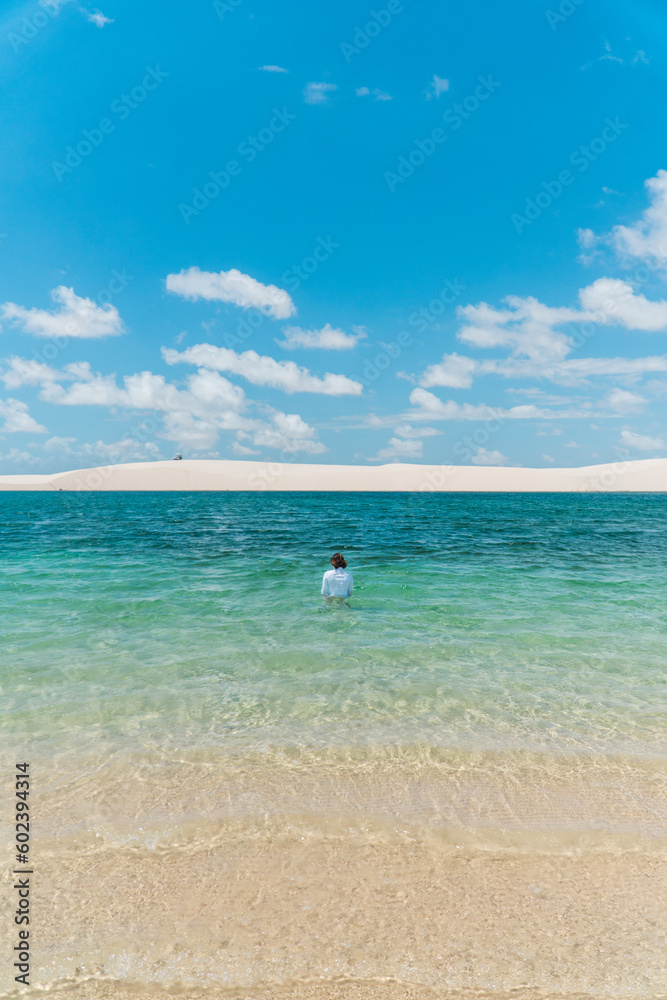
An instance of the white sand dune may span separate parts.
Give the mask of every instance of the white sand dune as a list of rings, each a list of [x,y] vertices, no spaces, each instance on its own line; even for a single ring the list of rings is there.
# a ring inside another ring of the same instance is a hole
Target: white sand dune
[[[133,463],[77,470],[50,475],[0,476],[0,490],[44,490],[221,491],[267,490],[276,491],[392,491],[557,492],[667,492],[667,459],[642,460],[576,468],[547,469],[417,465],[396,463],[382,466],[347,466],[216,460],[192,460]]]

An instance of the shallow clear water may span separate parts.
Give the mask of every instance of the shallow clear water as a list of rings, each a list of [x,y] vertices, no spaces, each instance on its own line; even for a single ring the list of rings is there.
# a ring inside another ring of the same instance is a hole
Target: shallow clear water
[[[2,633],[2,712],[11,722],[13,735],[56,754],[76,753],[93,738],[96,746],[257,746],[292,743],[304,746],[425,741],[442,747],[554,749],[656,754],[663,744],[665,641],[667,637],[667,496],[320,494],[17,494],[2,496]],[[355,577],[355,594],[346,606],[330,606],[319,597],[321,575],[335,549],[344,549]]]
[[[36,872],[36,987],[64,985],[82,1000],[214,996],[252,989],[270,998],[431,997],[433,989],[452,997],[653,997],[666,991],[664,853],[667,824],[664,790],[667,609],[667,495],[102,493],[0,493],[1,588],[0,745],[5,756],[30,759],[33,768]],[[321,577],[334,550],[344,550],[355,579],[354,597],[343,604],[319,597]]]

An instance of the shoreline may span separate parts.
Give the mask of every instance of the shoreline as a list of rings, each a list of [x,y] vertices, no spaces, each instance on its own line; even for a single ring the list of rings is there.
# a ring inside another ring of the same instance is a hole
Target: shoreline
[[[0,475],[0,491],[225,491],[426,492],[667,492],[667,457],[570,468],[547,468],[423,465],[395,463],[381,466],[354,466],[220,460],[190,460],[131,463],[80,469],[45,475]]]
[[[514,997],[530,984],[530,1000],[577,997],[650,1000],[665,986],[661,929],[664,911],[656,886],[665,871],[662,857],[631,847],[603,850],[551,844],[529,854],[450,843],[409,830],[378,838],[377,830],[362,826],[329,831],[282,816],[280,822],[259,822],[221,831],[221,844],[201,844],[192,836],[177,848],[164,851],[132,848],[44,851],[40,960],[35,970],[37,989],[52,992],[65,980],[70,995],[98,1000],[124,1000],[133,985],[138,996],[161,998],[203,996],[303,999],[315,983],[328,1000],[360,996],[341,987],[361,980],[410,984],[412,1000],[446,997]]]
[[[542,755],[431,754],[416,746],[367,756],[281,752],[278,756],[155,752],[84,762],[73,773],[62,760],[40,794],[40,956],[35,972],[37,989],[51,992],[66,980],[69,993],[82,1000],[132,1000],[132,996],[246,998],[250,995],[274,1000],[359,1000],[361,993],[346,986],[361,982],[410,984],[410,999],[485,997],[543,1000],[555,997],[653,998],[664,984],[664,903],[658,887],[664,876],[664,830],[641,829],[661,808],[659,767],[615,758],[560,760]],[[619,804],[640,829],[622,829]]]

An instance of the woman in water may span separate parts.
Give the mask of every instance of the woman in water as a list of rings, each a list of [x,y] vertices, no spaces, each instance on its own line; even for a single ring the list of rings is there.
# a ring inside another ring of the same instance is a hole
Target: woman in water
[[[323,578],[321,592],[322,596],[331,597],[343,598],[351,596],[353,589],[353,578],[351,573],[346,570],[347,564],[341,553],[335,553],[330,560],[334,568],[325,572]]]

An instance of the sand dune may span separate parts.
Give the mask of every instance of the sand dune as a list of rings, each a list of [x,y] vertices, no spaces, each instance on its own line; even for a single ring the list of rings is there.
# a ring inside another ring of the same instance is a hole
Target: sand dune
[[[207,490],[344,491],[376,491],[585,492],[667,492],[667,459],[648,459],[576,468],[550,468],[546,469],[394,464],[373,467],[216,460],[192,460],[133,463],[83,469],[48,475],[0,476],[0,490],[156,490],[195,491]]]

